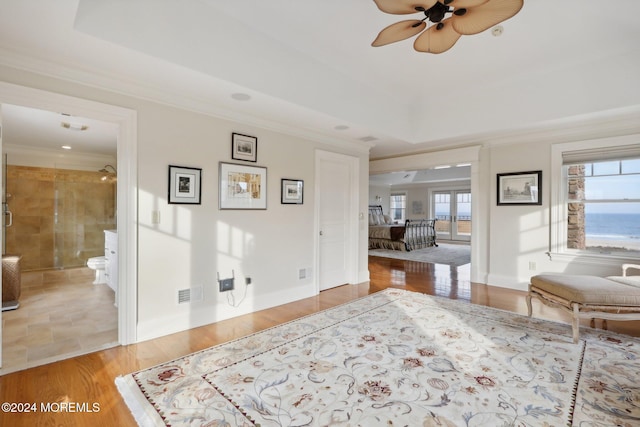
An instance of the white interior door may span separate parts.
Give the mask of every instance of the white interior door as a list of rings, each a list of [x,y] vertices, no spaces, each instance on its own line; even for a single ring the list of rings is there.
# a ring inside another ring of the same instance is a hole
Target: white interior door
[[[353,222],[351,218],[353,210],[354,180],[353,157],[318,151],[316,158],[316,172],[318,205],[319,279],[319,289],[323,290],[349,283],[355,264],[353,233]]]

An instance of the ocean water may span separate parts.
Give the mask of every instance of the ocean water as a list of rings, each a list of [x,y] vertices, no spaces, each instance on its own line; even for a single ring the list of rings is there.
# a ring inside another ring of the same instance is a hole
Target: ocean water
[[[588,238],[601,239],[640,239],[640,214],[617,213],[613,214],[607,213],[586,213],[586,224],[585,233]]]

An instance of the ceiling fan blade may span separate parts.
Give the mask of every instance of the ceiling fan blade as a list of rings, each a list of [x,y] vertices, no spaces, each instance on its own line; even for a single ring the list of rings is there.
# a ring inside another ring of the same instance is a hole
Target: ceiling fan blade
[[[376,39],[372,42],[372,46],[377,47],[407,39],[423,31],[426,26],[426,23],[419,20],[404,20],[391,25],[383,29],[378,35]]]
[[[452,24],[456,31],[464,35],[470,35],[477,34],[505,20],[510,18],[519,12],[523,5],[523,0],[489,0],[489,1],[477,7],[471,7],[467,9],[465,14],[459,16],[455,15],[452,16]]]
[[[445,52],[453,46],[461,36],[461,35],[454,30],[451,24],[451,18],[449,18],[444,20],[439,24],[430,27],[419,36],[414,43],[414,49],[419,52],[440,53]],[[441,27],[441,29],[436,28]]]
[[[491,0],[452,0],[446,5],[455,9],[466,8],[477,7]]]
[[[398,22],[387,27],[380,32],[375,40],[373,41],[372,46],[377,47],[404,40],[413,36],[423,31],[426,26],[426,23],[419,20],[406,20]]]
[[[374,0],[379,9],[384,12],[392,14],[409,14],[417,12],[416,7],[420,7],[426,10],[437,4],[438,0]]]

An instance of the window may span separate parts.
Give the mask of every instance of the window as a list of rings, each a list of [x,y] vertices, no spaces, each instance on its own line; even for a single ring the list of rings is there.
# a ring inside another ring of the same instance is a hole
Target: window
[[[613,254],[631,251],[640,253],[640,158],[632,159],[609,160],[589,163],[566,164],[564,174],[567,180],[567,248],[607,254]]]
[[[640,254],[640,144],[622,145],[605,144],[598,147],[594,146],[595,142],[591,142],[584,148],[578,143],[559,145],[573,148],[554,154],[560,154],[561,162],[561,172],[557,194],[553,198],[558,204],[552,208],[552,226],[556,226],[555,234],[552,227],[552,252],[556,252],[579,255],[622,258],[638,258]]]
[[[393,221],[404,222],[406,218],[406,194],[391,194],[390,201],[390,214]]]

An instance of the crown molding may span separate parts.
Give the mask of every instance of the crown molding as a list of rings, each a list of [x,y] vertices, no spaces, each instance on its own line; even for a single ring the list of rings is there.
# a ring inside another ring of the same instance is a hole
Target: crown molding
[[[193,91],[180,92],[164,87],[149,84],[148,81],[105,73],[103,70],[91,69],[81,64],[63,63],[27,55],[5,47],[0,47],[0,65],[10,68],[114,93],[128,97],[152,102],[251,126],[289,135],[356,153],[368,154],[374,143],[344,138],[339,138],[300,126],[296,126],[280,121],[261,117],[252,113],[235,109],[231,103],[225,105],[216,97],[204,97]],[[192,73],[202,80],[203,75],[187,69],[181,69],[185,75]],[[213,77],[208,77],[214,84],[218,83],[223,86],[230,85]],[[229,90],[229,96],[235,91]]]

